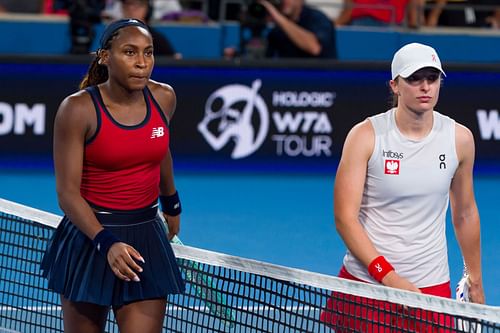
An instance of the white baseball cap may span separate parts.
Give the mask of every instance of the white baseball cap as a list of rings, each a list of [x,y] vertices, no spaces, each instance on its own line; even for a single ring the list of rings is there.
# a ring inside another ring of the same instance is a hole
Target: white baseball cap
[[[440,60],[435,49],[426,45],[418,43],[410,43],[399,49],[394,55],[391,66],[392,77],[393,81],[398,75],[404,78],[408,77],[418,70],[427,67],[432,67],[437,69],[444,75],[446,75],[442,68]]]

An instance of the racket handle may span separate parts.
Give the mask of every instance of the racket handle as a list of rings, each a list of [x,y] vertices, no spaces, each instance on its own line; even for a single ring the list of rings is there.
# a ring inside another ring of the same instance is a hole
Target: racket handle
[[[177,235],[173,235],[175,236],[170,240],[171,243],[179,245],[183,245],[183,244],[180,239]]]
[[[469,280],[468,282],[469,277],[466,273],[460,280],[457,285],[456,290],[456,300],[460,301],[461,302],[468,302],[470,301],[469,296]]]

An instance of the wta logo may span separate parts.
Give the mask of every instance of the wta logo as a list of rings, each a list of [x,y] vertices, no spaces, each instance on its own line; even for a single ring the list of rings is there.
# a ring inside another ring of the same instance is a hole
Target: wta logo
[[[497,109],[488,110],[480,109],[476,111],[476,114],[478,122],[478,126],[480,131],[481,139],[486,141],[491,140],[500,140],[500,116]]]
[[[245,157],[253,153],[261,146],[267,135],[269,127],[269,114],[268,109],[264,101],[258,92],[261,86],[261,80],[258,79],[253,82],[251,87],[238,84],[227,85],[217,90],[210,95],[205,105],[204,117],[198,125],[198,129],[205,139],[214,150],[219,150],[231,142],[234,142],[234,147],[231,154],[231,158],[238,159]]]

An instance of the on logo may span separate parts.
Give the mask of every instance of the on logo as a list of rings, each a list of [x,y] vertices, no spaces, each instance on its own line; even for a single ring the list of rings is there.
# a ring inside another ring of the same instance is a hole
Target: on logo
[[[237,159],[245,157],[256,151],[262,144],[267,134],[269,126],[269,116],[267,107],[261,96],[257,93],[261,86],[261,80],[258,79],[253,82],[251,87],[237,84],[226,85],[212,93],[207,100],[205,107],[205,112],[203,120],[198,125],[198,129],[203,136],[213,149],[219,150],[233,140],[235,145],[230,157]],[[258,128],[254,128],[252,120],[257,118]]]
[[[445,154],[440,154],[438,158],[439,158],[440,163],[439,164],[439,168],[442,169],[446,169],[446,158]]]

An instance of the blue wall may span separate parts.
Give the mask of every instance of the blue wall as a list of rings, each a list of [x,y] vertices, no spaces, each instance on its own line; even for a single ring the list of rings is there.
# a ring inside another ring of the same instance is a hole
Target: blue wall
[[[447,62],[474,63],[500,63],[500,33],[480,31],[474,32],[468,30],[461,33],[455,32],[451,33],[444,30],[425,31],[405,30],[398,31],[390,29],[378,28],[341,27],[337,31],[337,46],[340,60],[385,61],[390,60],[394,51],[407,42],[418,41],[433,45],[439,52],[442,59]],[[64,19],[36,21],[3,18],[0,22],[0,54],[58,55],[67,53],[70,47],[69,32],[68,24]],[[169,37],[177,51],[181,52],[185,59],[220,59],[224,46],[239,45],[239,27],[237,23],[218,24],[214,23],[205,25],[189,24],[162,23],[155,26]],[[96,36],[102,32],[103,26],[96,26]],[[97,47],[97,37],[93,44],[93,51]]]
[[[410,42],[420,42],[434,46],[438,50],[441,59],[446,62],[477,63],[496,63],[500,62],[500,33],[481,33],[479,30],[474,34],[469,30],[459,33],[457,32],[451,33],[444,30],[438,30],[421,32],[415,31],[391,31],[381,28],[377,29],[373,28],[369,30],[366,28],[344,27],[337,30],[337,40],[339,59],[344,60],[373,60],[388,61],[399,47]]]
[[[33,21],[5,20],[0,20],[0,54],[58,55],[67,54],[70,48],[70,37],[69,26],[66,21]],[[216,59],[221,57],[222,38],[226,35],[224,31],[224,27],[218,24],[197,25],[181,24],[171,24],[167,25],[161,25],[157,28],[167,35],[177,50],[182,53],[185,58],[192,59]],[[95,30],[97,38],[94,39],[92,50],[97,50],[99,37],[104,29],[103,25],[97,25]],[[234,37],[234,31],[237,30],[237,26],[232,27]]]

